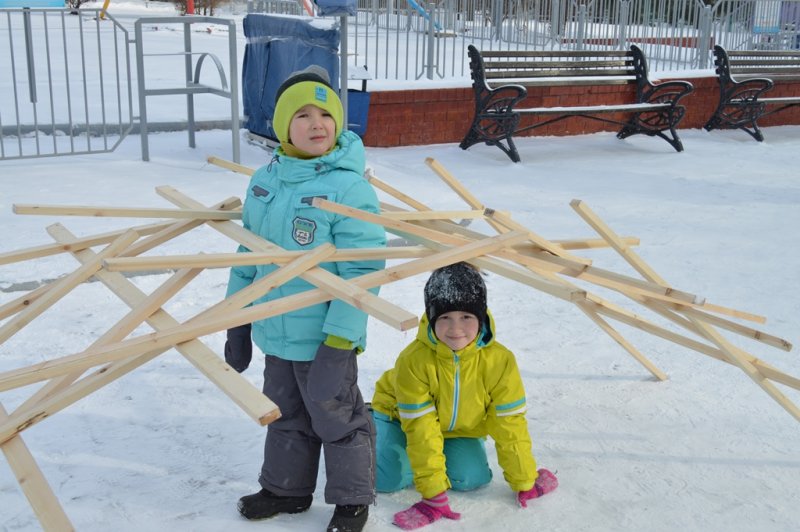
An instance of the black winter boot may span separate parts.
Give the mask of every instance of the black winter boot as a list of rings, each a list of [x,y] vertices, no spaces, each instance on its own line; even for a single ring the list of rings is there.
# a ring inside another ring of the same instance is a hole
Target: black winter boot
[[[327,532],[361,532],[366,524],[368,516],[368,506],[364,505],[336,505],[333,516],[327,528]]]
[[[255,520],[268,518],[281,513],[287,513],[292,514],[306,511],[311,506],[313,497],[312,495],[302,496],[279,496],[265,489],[256,493],[242,497],[238,502],[237,508],[242,516],[250,520]]]

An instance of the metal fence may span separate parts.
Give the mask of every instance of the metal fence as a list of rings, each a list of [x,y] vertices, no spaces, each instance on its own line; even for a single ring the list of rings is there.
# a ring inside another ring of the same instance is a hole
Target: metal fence
[[[651,71],[658,72],[712,68],[711,46],[718,43],[729,49],[800,49],[800,0],[717,0],[711,6],[700,0],[440,0],[430,3],[414,0],[360,0],[357,14],[346,19],[348,63],[366,66],[373,79],[406,80],[470,79],[465,49],[471,43],[482,49],[555,49],[626,48],[634,42],[646,52]],[[0,159],[35,157],[112,151],[135,126],[129,34],[111,15],[101,24],[100,10],[81,10],[77,16],[64,9],[0,9],[0,144]],[[248,12],[302,14],[306,12],[298,0],[255,0],[248,3]]]
[[[63,9],[5,9],[0,12],[0,94],[0,159],[8,159],[106,152],[114,150],[131,130],[133,119],[131,72],[128,31],[109,15],[102,24],[98,11],[93,14],[84,10],[78,17]]]
[[[348,55],[352,63],[366,65],[374,78],[407,80],[469,77],[466,46],[472,43],[482,49],[561,49],[626,48],[635,43],[646,52],[651,70],[656,72],[712,68],[712,44],[721,44],[731,49],[754,48],[800,48],[800,0],[718,0],[711,5],[701,0],[440,0],[433,2],[410,0],[358,0],[358,14],[348,19]]]

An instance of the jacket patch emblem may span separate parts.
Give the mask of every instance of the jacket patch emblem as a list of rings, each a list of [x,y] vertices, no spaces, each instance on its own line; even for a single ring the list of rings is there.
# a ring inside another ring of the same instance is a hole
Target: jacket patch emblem
[[[265,197],[269,196],[270,192],[265,189],[257,185],[254,185],[251,189],[255,197]]]
[[[312,220],[300,217],[296,217],[293,221],[293,225],[292,238],[299,244],[304,246],[314,242],[314,235],[316,228],[316,223]]]

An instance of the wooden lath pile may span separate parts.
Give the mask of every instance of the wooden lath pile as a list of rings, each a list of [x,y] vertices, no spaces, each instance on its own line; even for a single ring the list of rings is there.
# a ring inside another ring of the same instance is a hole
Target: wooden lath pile
[[[597,232],[600,238],[548,240],[515,221],[510,214],[489,209],[440,164],[429,158],[426,163],[469,207],[463,210],[436,211],[368,173],[369,182],[405,206],[383,203],[379,216],[318,198],[312,203],[319,209],[376,223],[416,245],[370,249],[337,249],[327,244],[302,252],[284,250],[248,231],[235,221],[241,218],[241,201],[233,196],[209,207],[168,186],[155,189],[177,208],[157,209],[43,205],[14,205],[17,214],[30,214],[165,218],[169,220],[79,238],[59,223],[46,228],[55,243],[0,254],[0,265],[69,252],[82,264],[70,274],[0,306],[0,345],[25,327],[80,284],[93,277],[101,281],[132,310],[84,351],[0,373],[0,393],[38,383],[40,388],[11,414],[0,405],[0,445],[44,530],[72,530],[70,522],[21,438],[21,432],[174,347],[253,419],[264,426],[281,415],[273,402],[225,363],[223,359],[200,340],[203,336],[314,304],[338,298],[401,331],[417,327],[417,316],[367,290],[463,260],[574,304],[660,381],[668,377],[611,326],[609,318],[740,368],[748,376],[799,422],[800,410],[777,388],[776,382],[800,391],[800,381],[733,345],[720,333],[721,329],[789,352],[791,343],[730,319],[764,323],[763,317],[706,302],[698,296],[672,287],[632,250],[639,239],[617,235],[583,201],[573,200],[570,207]],[[161,307],[205,269],[268,263],[279,264],[280,268],[247,288],[180,323]],[[211,227],[252,252],[140,257],[143,253],[204,224]],[[371,259],[407,259],[394,266],[346,282],[318,266],[321,262]],[[571,278],[616,292],[687,331],[695,337],[678,334],[572,283]],[[639,273],[641,279],[600,268],[572,252],[597,247],[612,247]],[[150,294],[141,292],[121,272],[154,269],[175,270],[168,280]],[[248,306],[264,294],[298,275],[317,288],[276,301]],[[464,227],[454,220],[483,218],[497,234],[486,235]],[[212,163],[243,174],[252,174],[253,169],[212,157]],[[142,322],[150,325],[155,332],[138,336],[130,335]]]

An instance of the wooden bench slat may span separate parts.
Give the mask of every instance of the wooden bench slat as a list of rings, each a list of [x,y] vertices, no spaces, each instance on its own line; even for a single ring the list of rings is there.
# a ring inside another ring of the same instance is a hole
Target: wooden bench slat
[[[762,67],[769,66],[781,66],[791,68],[798,68],[800,65],[800,55],[797,60],[779,59],[764,59],[754,58],[742,59],[735,61],[730,61],[731,68],[736,68],[752,66]]]
[[[603,78],[601,77],[628,76],[630,80],[635,80],[635,76],[631,71],[623,69],[587,69],[583,70],[579,69],[565,69],[563,70],[541,70],[531,71],[517,70],[497,72],[486,72],[486,79],[521,78],[544,78],[573,77],[577,78],[592,77]]]
[[[516,109],[515,111],[521,114],[564,114],[609,113],[655,110],[665,109],[670,107],[671,103],[657,103],[653,104],[647,103],[641,103],[637,104],[626,104],[610,105],[588,106],[556,107],[541,107]]]
[[[630,51],[615,51],[611,50],[593,51],[543,51],[539,50],[519,51],[520,50],[512,51],[491,50],[493,51],[481,51],[481,55],[484,60],[494,58],[521,57],[549,57],[572,58],[599,57],[629,57]]]
[[[609,77],[607,78],[555,78],[525,79],[513,78],[493,79],[492,81],[501,85],[513,84],[528,88],[547,86],[595,86],[626,85],[636,81],[634,77],[627,77],[613,78]]]
[[[622,60],[620,61],[571,61],[567,62],[561,61],[484,61],[484,70],[489,71],[497,69],[504,70],[516,68],[535,69],[545,69],[606,68],[610,67],[617,68],[623,68],[633,72],[635,68],[631,60]]]
[[[736,58],[745,56],[762,57],[794,57],[800,59],[800,52],[789,50],[730,50],[731,51],[726,51],[729,58]]]

